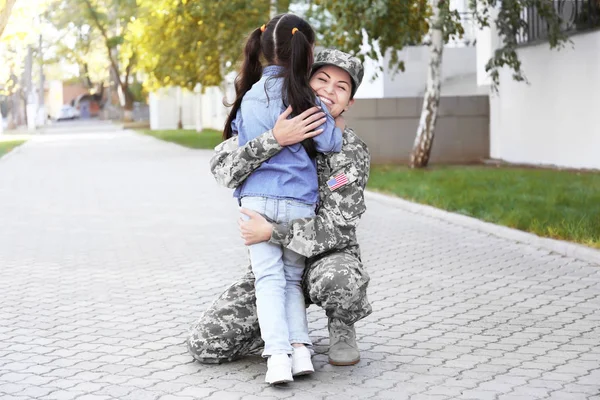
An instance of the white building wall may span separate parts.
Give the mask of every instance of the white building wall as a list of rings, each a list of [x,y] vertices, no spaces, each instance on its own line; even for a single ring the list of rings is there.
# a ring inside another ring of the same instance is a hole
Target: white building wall
[[[509,70],[502,71],[499,96],[490,96],[490,157],[516,163],[551,165],[566,167],[600,169],[600,123],[598,118],[600,109],[600,31],[572,36],[573,46],[568,45],[560,51],[550,50],[547,43],[522,48],[517,50],[530,85],[513,81]]]
[[[63,82],[58,80],[51,80],[48,85],[49,85],[46,108],[47,106],[47,112],[52,118],[56,118],[59,116],[61,108],[63,104]]]
[[[178,111],[177,88],[171,87],[167,88],[162,88],[155,92],[150,93],[149,98],[150,126],[152,130],[159,130],[176,129],[178,122]]]
[[[195,106],[194,99],[196,95],[194,92],[187,90],[182,90],[182,105],[181,114],[182,124],[184,129],[195,129],[196,125],[195,110]]]
[[[366,58],[363,64],[364,70],[364,76],[361,84],[355,95],[355,98],[384,98],[384,76],[385,72],[379,71],[379,62]]]
[[[385,98],[396,97],[409,97],[422,96],[426,88],[430,51],[428,47],[422,46],[414,46],[403,49],[399,54],[400,59],[404,60],[405,70],[394,75],[388,72],[384,73],[383,84]],[[475,46],[465,47],[450,47],[446,46],[443,53],[442,70],[443,88],[446,82],[461,81],[468,81],[467,85],[471,90],[461,94],[467,95],[475,94],[476,88],[476,50]],[[383,64],[387,67],[389,59],[387,55]]]
[[[233,77],[228,77],[228,83],[221,87],[206,87],[203,94],[199,89],[194,92],[174,87],[164,88],[150,94],[149,102],[150,112],[150,126],[152,130],[158,130],[177,129],[179,118],[179,104],[181,104],[181,117],[183,128],[188,129],[206,128],[222,130],[228,115],[229,109],[223,102],[226,97],[230,103],[234,98]],[[196,116],[201,116],[200,121]]]
[[[215,87],[207,87],[202,95],[202,113],[203,127],[218,130],[222,130],[224,126],[229,110],[229,108],[225,107],[223,102],[225,95],[221,87],[213,86]],[[226,101],[233,102],[233,96],[229,96]]]

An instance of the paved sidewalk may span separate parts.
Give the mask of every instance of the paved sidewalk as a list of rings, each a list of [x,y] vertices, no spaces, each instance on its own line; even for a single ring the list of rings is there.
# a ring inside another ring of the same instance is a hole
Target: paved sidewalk
[[[317,345],[314,360],[317,372],[283,388],[268,388],[263,382],[266,364],[257,357],[215,367],[193,363],[184,346],[187,328],[231,280],[242,274],[247,255],[236,230],[237,209],[230,190],[218,187],[207,170],[210,151],[196,151],[124,131],[36,137],[0,163],[0,399],[275,399],[520,399],[600,399],[600,267],[424,216],[414,215],[371,199],[359,232],[366,264],[373,280],[369,291],[375,313],[357,324],[363,361],[354,367],[334,367],[327,364],[327,338],[325,313],[314,305],[308,310],[312,337]]]

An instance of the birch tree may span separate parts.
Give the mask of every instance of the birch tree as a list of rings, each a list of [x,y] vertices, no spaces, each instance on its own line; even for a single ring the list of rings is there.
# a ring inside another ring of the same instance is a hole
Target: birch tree
[[[392,74],[402,71],[404,65],[398,54],[403,47],[423,44],[425,35],[429,32],[431,59],[428,68],[428,79],[421,117],[409,164],[414,167],[425,167],[428,163],[433,142],[441,87],[441,72],[443,45],[451,38],[464,33],[457,11],[449,9],[449,0],[380,0],[375,2],[368,0],[313,0],[310,15],[316,23],[323,43],[354,54],[363,60],[367,57],[381,61],[383,55],[389,55],[388,71]],[[486,64],[486,70],[492,79],[492,89],[496,90],[499,84],[499,71],[503,68],[510,68],[516,81],[527,81],[517,53],[518,37],[530,27],[526,12],[533,9],[543,20],[547,29],[547,39],[551,48],[560,48],[567,38],[561,31],[563,23],[555,7],[559,7],[556,2],[544,0],[471,0],[469,6],[479,26],[483,27],[495,24],[502,44]],[[366,52],[360,52],[364,39],[368,45]]]
[[[444,31],[443,33],[444,22],[449,11],[448,2],[443,0],[431,0],[431,4],[433,12],[431,17],[430,32],[430,58],[428,68],[427,88],[426,89],[418,128],[412,151],[410,157],[410,168],[427,166],[431,152],[441,92],[442,59],[444,46]]]

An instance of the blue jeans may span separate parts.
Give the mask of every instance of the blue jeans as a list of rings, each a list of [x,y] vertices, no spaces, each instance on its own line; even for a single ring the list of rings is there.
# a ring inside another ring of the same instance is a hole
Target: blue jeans
[[[269,242],[263,242],[248,246],[255,282],[257,311],[261,335],[265,343],[263,358],[276,354],[293,354],[291,343],[300,343],[312,345],[309,337],[304,297],[301,284],[305,263],[305,257],[290,250]],[[255,211],[280,224],[286,224],[297,218],[313,217],[315,213],[315,206],[302,203],[291,200],[259,197],[242,197],[241,206]],[[242,214],[243,219],[249,218]]]

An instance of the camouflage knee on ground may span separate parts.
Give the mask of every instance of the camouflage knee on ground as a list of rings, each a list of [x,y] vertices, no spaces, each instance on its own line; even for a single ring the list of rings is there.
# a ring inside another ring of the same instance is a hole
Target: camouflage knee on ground
[[[246,275],[244,278],[227,288],[219,298],[213,302],[198,321],[191,326],[187,341],[188,351],[198,361],[208,363],[217,363],[234,360],[250,353],[256,348],[260,339],[260,333],[256,311],[254,289],[254,280]]]
[[[324,308],[329,317],[340,319],[347,324],[352,324],[370,314],[372,310],[370,303],[368,302],[366,290],[370,279],[361,262],[355,257],[349,254],[340,252],[331,254],[316,261],[308,266],[304,281],[305,291],[311,302]]]

